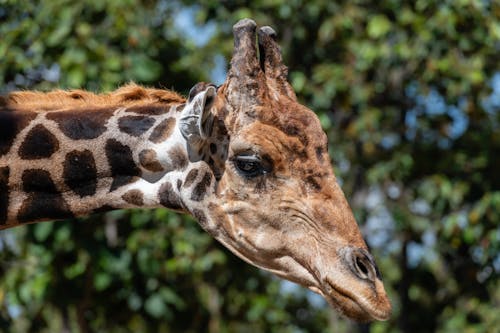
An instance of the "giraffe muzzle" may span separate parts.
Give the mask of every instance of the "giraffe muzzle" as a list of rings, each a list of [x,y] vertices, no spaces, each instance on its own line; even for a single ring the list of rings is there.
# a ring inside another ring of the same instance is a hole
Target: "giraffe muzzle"
[[[332,276],[326,276],[322,281],[323,285],[322,292],[326,299],[331,305],[350,317],[360,322],[367,322],[375,320],[386,320],[390,317],[392,310],[391,304],[384,289],[380,274],[373,258],[366,249],[350,246],[346,246],[338,251],[341,265],[345,268],[342,271],[343,278],[339,279]]]

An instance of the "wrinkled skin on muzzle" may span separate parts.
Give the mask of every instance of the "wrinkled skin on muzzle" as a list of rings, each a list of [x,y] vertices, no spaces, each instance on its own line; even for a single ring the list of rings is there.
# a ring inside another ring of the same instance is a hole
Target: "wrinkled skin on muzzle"
[[[391,307],[374,260],[367,248],[348,204],[334,176],[327,149],[327,139],[315,114],[297,102],[295,95],[287,80],[287,69],[282,63],[281,54],[272,29],[266,26],[258,30],[259,53],[256,47],[256,23],[245,18],[234,26],[235,47],[227,80],[216,91],[212,86],[204,92],[210,101],[210,128],[202,131],[222,137],[227,146],[218,170],[214,170],[214,180],[211,192],[206,196],[203,207],[192,213],[203,221],[202,226],[229,249],[247,262],[304,286],[320,294],[335,308],[347,317],[361,322],[389,319]]]

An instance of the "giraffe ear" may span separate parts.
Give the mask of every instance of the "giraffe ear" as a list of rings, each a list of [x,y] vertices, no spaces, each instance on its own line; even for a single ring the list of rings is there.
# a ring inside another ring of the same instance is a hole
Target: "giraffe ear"
[[[181,133],[190,145],[198,145],[208,137],[212,131],[213,119],[211,115],[210,110],[214,102],[216,94],[216,88],[212,85],[208,85],[205,83],[198,83],[191,89],[188,100],[182,113],[179,124]]]

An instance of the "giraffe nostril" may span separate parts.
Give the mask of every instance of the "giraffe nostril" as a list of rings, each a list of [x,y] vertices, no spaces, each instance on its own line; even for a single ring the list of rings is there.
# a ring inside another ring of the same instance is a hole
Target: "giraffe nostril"
[[[361,279],[365,280],[374,281],[380,277],[379,273],[374,261],[369,253],[365,249],[359,248],[355,248],[349,247],[345,252],[345,258],[348,266],[354,275]]]
[[[358,253],[354,255],[354,273],[360,278],[373,281],[376,275],[375,270],[373,266],[369,260],[364,254],[365,253]]]
[[[364,265],[362,261],[358,256],[355,263],[356,265],[362,273],[362,274],[367,275],[369,274],[369,272],[365,265]]]

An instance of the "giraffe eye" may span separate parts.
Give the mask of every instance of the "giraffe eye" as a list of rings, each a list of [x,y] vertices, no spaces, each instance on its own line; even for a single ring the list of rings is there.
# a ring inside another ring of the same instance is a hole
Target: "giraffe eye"
[[[257,156],[247,155],[242,155],[234,157],[233,162],[236,169],[239,174],[245,177],[250,178],[258,176],[267,173],[267,170],[263,166],[261,160]]]

